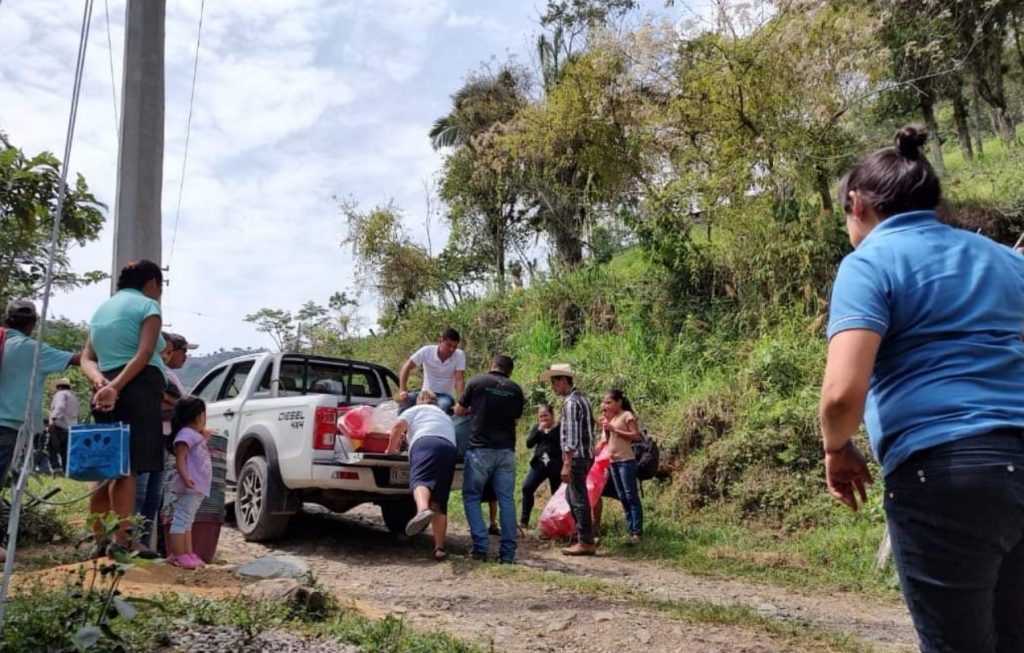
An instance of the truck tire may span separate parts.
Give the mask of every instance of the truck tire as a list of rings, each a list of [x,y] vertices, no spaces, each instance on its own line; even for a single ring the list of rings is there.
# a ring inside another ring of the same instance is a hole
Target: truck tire
[[[415,503],[411,496],[396,500],[383,502],[379,504],[383,521],[390,532],[396,535],[404,535],[406,526],[408,522],[417,512]]]
[[[286,529],[290,518],[289,514],[269,514],[271,477],[269,466],[264,456],[253,456],[247,460],[240,471],[236,485],[235,511],[237,527],[247,541],[259,542],[271,540],[280,537]]]

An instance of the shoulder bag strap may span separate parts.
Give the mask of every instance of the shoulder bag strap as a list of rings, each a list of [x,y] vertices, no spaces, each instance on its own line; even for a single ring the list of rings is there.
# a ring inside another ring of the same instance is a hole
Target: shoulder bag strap
[[[2,370],[2,366],[4,350],[7,334],[5,327],[0,327],[0,370]]]

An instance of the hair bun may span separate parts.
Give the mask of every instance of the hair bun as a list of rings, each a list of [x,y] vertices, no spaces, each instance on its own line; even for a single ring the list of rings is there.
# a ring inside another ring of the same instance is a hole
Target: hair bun
[[[896,148],[901,155],[908,159],[917,159],[921,157],[921,149],[928,139],[928,134],[927,129],[919,125],[909,124],[901,128],[896,134],[894,139]]]

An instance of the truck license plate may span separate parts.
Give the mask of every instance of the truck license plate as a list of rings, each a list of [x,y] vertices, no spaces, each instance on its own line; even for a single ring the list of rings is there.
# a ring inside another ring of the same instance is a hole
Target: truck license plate
[[[407,485],[409,481],[409,471],[407,468],[397,467],[390,467],[390,484],[395,485]]]

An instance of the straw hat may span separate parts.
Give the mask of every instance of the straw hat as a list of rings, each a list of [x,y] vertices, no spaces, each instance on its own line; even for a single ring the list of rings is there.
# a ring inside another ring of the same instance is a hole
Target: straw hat
[[[539,378],[540,382],[546,382],[550,381],[552,377],[560,376],[575,379],[575,374],[570,364],[566,363],[555,363],[542,373]]]

